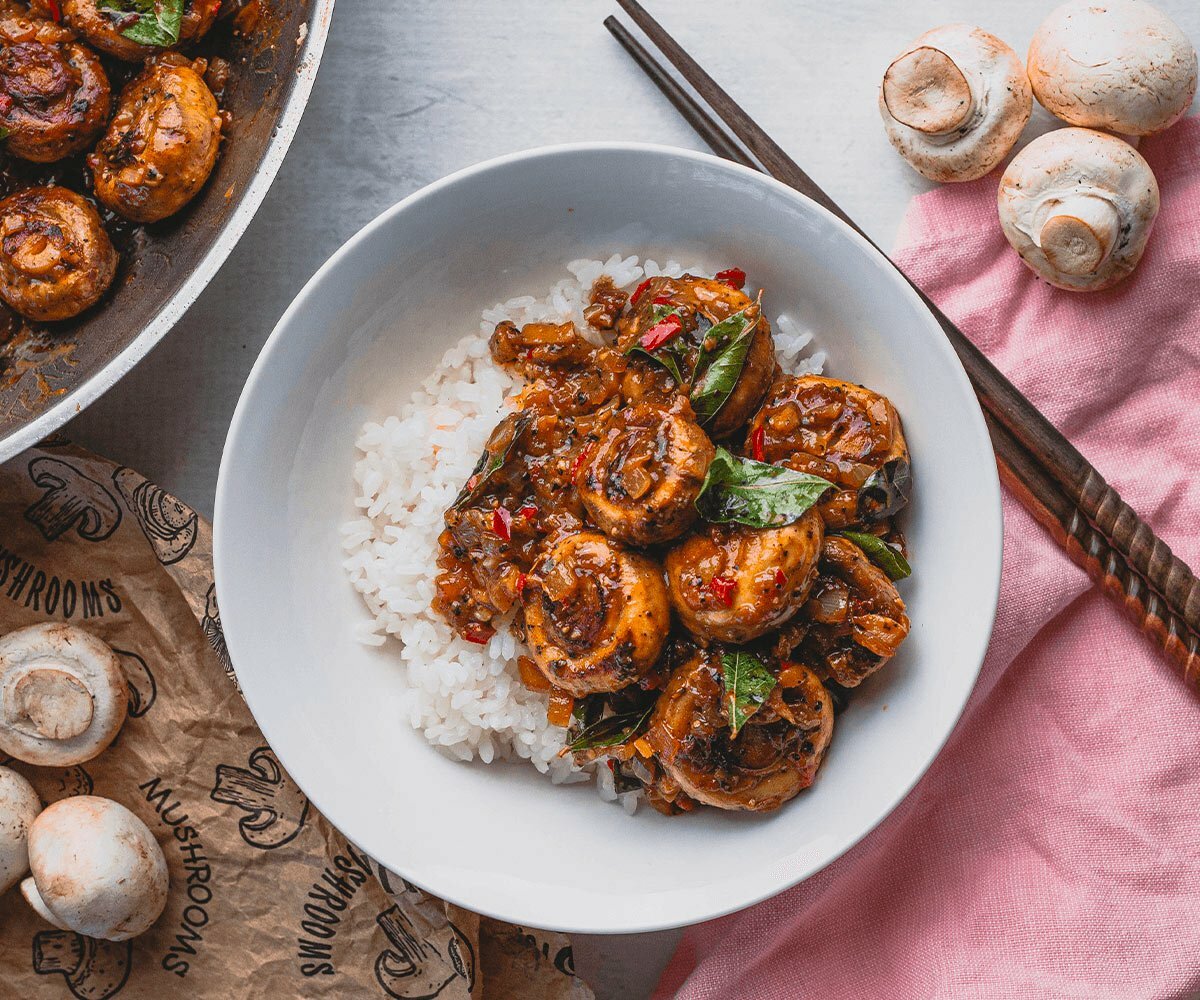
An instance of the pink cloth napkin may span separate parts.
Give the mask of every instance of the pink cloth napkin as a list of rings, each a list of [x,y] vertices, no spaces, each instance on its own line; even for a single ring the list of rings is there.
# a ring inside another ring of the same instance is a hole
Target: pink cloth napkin
[[[1183,687],[1168,664],[1056,547],[1024,509],[1006,495],[1003,587],[992,646],[962,720],[932,768],[896,811],[854,850],[806,882],[758,906],[688,930],[660,984],[655,998],[1022,998],[1167,998],[1200,992],[1200,698]],[[1140,270],[1113,290],[1088,295],[1060,291],[1034,278],[1009,248],[996,221],[997,173],[968,185],[952,185],[913,199],[896,259],[1035,404],[1065,433],[1184,559],[1200,564],[1200,118],[1192,118],[1141,146],[1161,185],[1162,210]]]

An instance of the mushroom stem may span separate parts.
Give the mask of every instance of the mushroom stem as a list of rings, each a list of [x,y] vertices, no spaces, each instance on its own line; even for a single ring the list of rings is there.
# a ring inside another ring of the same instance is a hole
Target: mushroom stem
[[[920,46],[900,56],[887,68],[883,83],[883,99],[888,111],[895,120],[915,130],[932,135],[946,134],[965,124],[973,111],[973,95],[967,78],[949,55],[932,46]]]
[[[1120,215],[1110,200],[1091,194],[1076,194],[1063,199],[1041,225],[1038,242],[1045,256],[1056,270],[1064,274],[1079,276],[1094,273],[1109,255],[1115,245],[1120,225]]]
[[[70,739],[86,732],[93,718],[93,698],[86,686],[72,674],[52,666],[43,666],[31,670],[23,675],[11,689],[11,697],[5,700],[5,719],[12,726],[27,722],[40,737],[56,740]]]

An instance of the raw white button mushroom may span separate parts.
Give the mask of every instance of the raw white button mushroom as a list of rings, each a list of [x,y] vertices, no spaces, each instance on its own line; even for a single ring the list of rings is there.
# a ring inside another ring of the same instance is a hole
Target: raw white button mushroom
[[[998,194],[998,210],[1004,234],[1028,266],[1055,286],[1071,290],[1098,290],[1112,286],[1130,273],[1140,260],[1159,208],[1159,188],[1146,160],[1126,142],[1106,133],[1080,128],[1064,128],[1039,137],[1014,158],[1003,175]]]
[[[31,875],[21,883],[21,892],[32,907],[53,926],[94,938],[122,941],[145,932],[164,910],[168,895],[168,871],[163,851],[146,825],[127,808],[111,800],[95,796],[76,796],[56,802],[36,817],[29,832],[28,850]]]
[[[878,101],[889,140],[905,159],[924,176],[938,182],[967,181],[982,177],[999,164],[1011,149],[1031,116],[1032,96],[1025,69],[1016,53],[1001,40],[981,29],[964,24],[952,24],[933,29],[919,37],[886,70]]]
[[[41,809],[41,803],[34,789],[24,777],[9,768],[0,767],[0,896],[17,883],[28,870],[27,838],[29,829]]]
[[[39,766],[69,766],[93,759],[110,744],[125,720],[129,696],[127,683],[117,655],[106,643],[78,627],[58,622],[27,627],[7,634],[0,641],[0,750],[19,760]]]
[[[1049,112],[1072,124],[1139,136],[1154,134],[1172,125],[1189,108],[1197,86],[1197,53],[1188,38],[1174,22],[1157,8],[1140,0],[1070,0],[1052,12],[1037,30],[1028,53],[1028,74],[1036,97]]]

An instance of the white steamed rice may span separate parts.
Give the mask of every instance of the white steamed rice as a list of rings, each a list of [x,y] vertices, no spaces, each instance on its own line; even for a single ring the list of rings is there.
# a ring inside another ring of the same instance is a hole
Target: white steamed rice
[[[497,322],[574,321],[579,330],[591,335],[582,313],[595,279],[607,274],[620,287],[631,289],[645,277],[705,273],[701,268],[614,255],[607,260],[574,260],[565,265],[571,276],[558,281],[544,297],[519,296],[483,312],[478,331],[459,340],[396,415],[365,424],[356,445],[361,455],[354,469],[359,516],[342,526],[346,571],[372,616],[356,627],[356,639],[380,647],[391,637],[409,689],[405,707],[411,724],[442,752],[462,761],[527,760],[557,783],[589,779],[593,771],[599,775],[598,789],[606,799],[618,798],[608,767],[578,770],[568,757],[558,758],[566,731],[547,722],[547,694],[529,691],[518,678],[517,657],[522,647],[502,626],[485,647],[462,640],[431,607],[443,516],[466,480],[519,381],[491,362],[487,341]],[[773,330],[779,364],[792,373],[821,372],[826,357],[823,350],[804,355],[813,337],[785,314],[774,317]],[[635,792],[619,796],[631,812],[637,802]]]

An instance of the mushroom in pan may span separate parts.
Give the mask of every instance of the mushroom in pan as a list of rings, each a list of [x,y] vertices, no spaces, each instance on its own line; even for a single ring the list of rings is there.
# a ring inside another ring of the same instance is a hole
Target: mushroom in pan
[[[39,766],[69,766],[93,759],[112,742],[126,717],[129,692],[118,656],[106,643],[82,629],[65,623],[47,623],[19,629],[0,638],[0,750],[19,760]]]
[[[124,941],[144,932],[158,919],[166,904],[169,884],[168,869],[162,849],[144,822],[122,804],[97,796],[78,796],[58,801],[39,814],[30,828],[28,846],[31,875],[20,884],[23,896],[41,917],[57,928],[105,940]]]
[[[1081,128],[1067,128],[1048,133],[1027,146],[1009,165],[1002,178],[998,194],[999,217],[1006,238],[1030,268],[1056,287],[1078,291],[1092,291],[1110,287],[1131,273],[1140,261],[1159,209],[1159,189],[1147,161],[1127,143],[1113,135]]]
[[[172,40],[172,31],[157,14],[145,13],[144,6],[128,0],[61,0],[62,17],[94,47],[107,54],[128,62],[140,62],[169,48],[197,41],[205,35],[215,22],[221,6],[221,0],[185,0],[178,26],[178,36]],[[34,4],[52,9],[47,0],[34,0]]]
[[[582,531],[564,537],[532,567],[522,594],[528,642],[538,667],[552,685],[577,697],[593,693],[615,691],[635,682],[656,665],[671,623],[667,590],[657,563],[593,531]]]
[[[969,181],[983,176],[999,164],[1011,149],[1031,116],[1032,96],[1025,70],[1018,56],[1007,44],[984,30],[964,24],[952,24],[933,29],[917,38],[886,70],[879,96],[879,106],[889,140],[910,165],[924,176],[938,182]]]
[[[1069,0],[1050,14],[1036,31],[1028,53],[1028,74],[1036,98],[1048,111],[1071,124],[1136,136],[1152,135],[1172,125],[1189,108],[1197,87],[1197,52],[1185,34],[1166,14],[1144,0]]]
[[[6,130],[5,149],[14,156],[40,163],[52,162],[77,153],[90,146],[104,128],[111,106],[111,87],[98,57],[89,48],[76,42],[74,33],[62,25],[28,16],[16,10],[0,9],[0,125]]]
[[[115,114],[103,138],[87,161],[93,172],[95,194],[106,207],[135,222],[150,223],[169,217],[183,208],[203,187],[215,164],[219,150],[222,122],[215,97],[203,79],[204,61],[190,62],[181,56],[169,54],[153,60],[121,91]]]
[[[28,870],[27,840],[30,827],[41,810],[41,802],[32,786],[25,778],[10,768],[0,767],[0,896],[21,879]]]
[[[0,201],[0,297],[19,314],[34,320],[48,322],[72,318],[99,301],[115,276],[118,256],[93,205],[73,191],[57,186],[25,188]]]

